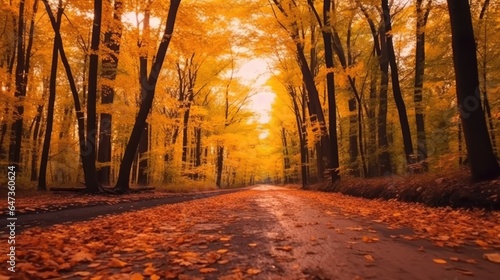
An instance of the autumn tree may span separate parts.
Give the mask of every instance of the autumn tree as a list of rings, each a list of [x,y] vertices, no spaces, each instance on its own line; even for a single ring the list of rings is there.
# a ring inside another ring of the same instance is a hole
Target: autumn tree
[[[104,18],[108,21],[104,35],[103,48],[103,52],[101,61],[102,69],[100,74],[101,78],[101,104],[106,106],[108,109],[100,114],[99,123],[99,145],[97,155],[97,160],[100,165],[97,171],[97,175],[99,183],[105,185],[110,185],[111,160],[112,150],[111,142],[112,126],[112,115],[109,108],[113,102],[114,98],[114,88],[112,84],[116,79],[120,47],[120,42],[122,34],[122,26],[121,17],[124,9],[122,0],[115,0],[113,4],[113,9]],[[110,11],[108,7],[105,11]]]
[[[141,81],[141,91],[145,96],[142,100],[140,108],[130,137],[121,162],[118,178],[115,188],[117,192],[125,192],[129,189],[129,185],[131,166],[143,131],[146,124],[146,120],[152,107],[156,86],[160,73],[173,33],[178,9],[180,4],[180,0],[172,0],[170,3],[165,29],[154,62],[151,67],[147,81]]]
[[[494,155],[481,103],[476,52],[476,46],[469,3],[467,0],[447,0],[450,18],[452,37],[452,44],[455,73],[457,98],[470,166],[473,180],[478,181],[486,180],[495,178],[500,175],[500,168]]]
[[[52,53],[51,69],[49,87],[49,98],[47,108],[47,116],[45,133],[39,171],[40,173],[38,179],[38,190],[46,190],[46,180],[48,160],[52,133],[54,115],[54,111],[56,92],[56,84],[58,60],[59,54],[58,50],[58,46],[62,43],[59,41],[61,38],[57,36],[54,36],[54,41]],[[60,0],[58,4],[55,33],[60,32],[61,21],[63,12],[62,1]]]

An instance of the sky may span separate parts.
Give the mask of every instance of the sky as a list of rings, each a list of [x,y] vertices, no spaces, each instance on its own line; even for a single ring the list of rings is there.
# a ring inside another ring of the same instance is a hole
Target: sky
[[[252,97],[251,100],[250,108],[259,115],[258,121],[261,123],[265,123],[269,122],[272,102],[273,103],[275,96],[270,87],[265,84],[270,77],[270,73],[268,69],[268,61],[264,58],[253,58],[255,59],[248,60],[242,63],[236,74],[236,76],[240,77],[243,82],[252,87],[257,94]]]

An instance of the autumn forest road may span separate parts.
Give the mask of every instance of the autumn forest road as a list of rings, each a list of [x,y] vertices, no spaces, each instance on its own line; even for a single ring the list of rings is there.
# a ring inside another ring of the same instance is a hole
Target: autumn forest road
[[[37,273],[50,273],[64,279],[88,279],[95,276],[102,276],[96,279],[344,279],[498,279],[500,265],[482,259],[485,250],[467,245],[456,248],[439,247],[424,238],[413,238],[413,231],[407,227],[398,226],[369,215],[353,215],[349,209],[360,209],[361,213],[373,211],[372,202],[338,195],[291,189],[267,185],[261,185],[251,189],[192,201],[159,206],[143,210],[97,218],[89,221],[51,227],[27,229],[19,235],[19,263],[26,268],[24,272],[32,280]],[[388,216],[395,219],[405,215],[401,209],[397,208]],[[429,227],[439,228],[429,215],[425,218],[432,223]],[[51,256],[50,262],[44,256]],[[381,212],[389,210],[380,208]]]

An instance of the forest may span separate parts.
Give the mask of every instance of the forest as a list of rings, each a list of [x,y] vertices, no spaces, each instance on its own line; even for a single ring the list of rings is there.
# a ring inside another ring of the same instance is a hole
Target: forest
[[[84,187],[89,192],[126,192],[133,186],[198,189],[229,188],[264,182],[276,184],[300,184],[304,188],[319,183],[331,185],[346,178],[373,178],[454,171],[469,172],[474,181],[494,180],[500,173],[498,165],[500,65],[499,49],[500,7],[496,1],[383,0],[329,1],[308,0],[228,1],[207,0],[173,1],[148,0],[80,1],[19,0],[3,1],[1,10],[0,81],[0,159],[2,166],[15,167],[18,188],[45,190],[49,187]]]
[[[2,0],[0,18],[0,191],[4,200],[1,212],[0,280],[76,279],[107,280],[209,279],[226,280],[259,279],[428,279],[498,279],[500,259],[500,131],[500,2],[487,0],[110,0]]]

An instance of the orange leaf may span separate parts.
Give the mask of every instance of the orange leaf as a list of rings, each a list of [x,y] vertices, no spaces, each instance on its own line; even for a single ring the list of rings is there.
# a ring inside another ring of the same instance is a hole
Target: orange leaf
[[[228,253],[228,249],[221,249],[217,250],[217,253],[222,254],[226,253],[227,251]]]
[[[479,239],[475,241],[476,244],[481,247],[488,247],[488,243],[482,240],[479,240]]]
[[[277,250],[287,251],[287,252],[292,250],[293,248],[291,246],[287,245],[284,246],[276,247]]]
[[[434,262],[440,264],[445,264],[448,262],[446,260],[440,259],[433,259]]]
[[[122,268],[126,266],[127,264],[127,263],[116,258],[111,258],[109,263],[107,265],[112,268]]]
[[[72,256],[71,261],[76,263],[81,262],[89,262],[94,260],[94,255],[88,252],[84,251],[81,251]]]
[[[216,268],[212,268],[206,267],[208,268],[201,268],[200,267],[199,272],[204,274],[209,273],[215,272],[218,271]]]
[[[369,255],[364,255],[364,257],[366,260],[371,262],[375,260],[374,259],[373,256]]]
[[[142,280],[144,279],[143,275],[142,275],[139,273],[135,273],[131,275],[130,280]]]
[[[259,274],[261,271],[261,270],[253,268],[248,268],[250,269],[247,269],[246,273],[248,274],[255,275]]]
[[[487,253],[489,254],[484,254],[483,257],[484,258],[491,262],[498,263],[500,263],[500,254],[498,253]]]

